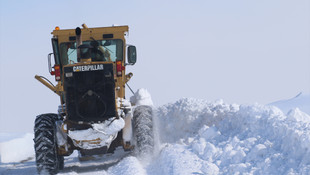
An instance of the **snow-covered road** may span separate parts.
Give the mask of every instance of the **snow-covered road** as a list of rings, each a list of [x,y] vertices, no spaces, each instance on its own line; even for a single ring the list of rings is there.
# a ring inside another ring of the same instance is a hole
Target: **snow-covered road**
[[[117,150],[115,155],[107,155],[91,161],[79,162],[76,153],[65,159],[65,169],[60,174],[142,174],[156,175],[161,174],[176,175],[185,174],[267,174],[310,174],[310,116],[298,109],[294,109],[287,113],[283,113],[279,108],[273,106],[257,105],[248,105],[226,104],[221,100],[210,102],[203,100],[183,98],[173,103],[156,108],[155,118],[157,122],[156,127],[160,142],[157,147],[159,151],[155,156],[147,158],[138,158],[130,153],[125,153],[121,149]],[[27,134],[14,139],[2,141],[0,151],[1,157],[0,174],[36,174],[36,169],[33,158],[23,163],[19,162],[33,156],[31,134]]]

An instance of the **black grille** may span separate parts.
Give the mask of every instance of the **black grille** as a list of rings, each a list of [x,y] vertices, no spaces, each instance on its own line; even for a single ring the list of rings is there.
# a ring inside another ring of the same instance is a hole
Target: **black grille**
[[[99,65],[91,65],[92,67],[87,66],[65,67],[64,70],[64,80],[65,100],[66,104],[67,116],[69,120],[78,121],[103,121],[111,117],[116,117],[115,102],[115,91],[114,93],[115,85],[113,71],[113,64],[101,64]]]

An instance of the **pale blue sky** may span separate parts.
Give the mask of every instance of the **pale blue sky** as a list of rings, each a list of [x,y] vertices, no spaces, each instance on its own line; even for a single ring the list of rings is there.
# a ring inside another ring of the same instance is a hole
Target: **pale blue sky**
[[[47,66],[47,54],[52,51],[50,41],[51,36],[50,32],[57,26],[61,28],[74,28],[84,23],[91,27],[109,26],[113,24],[129,25],[130,31],[128,42],[137,46],[138,52],[138,64],[127,69],[133,72],[134,76],[129,84],[136,90],[143,87],[148,89],[156,106],[161,105],[185,97],[201,98],[211,101],[222,98],[226,103],[251,104],[256,102],[263,104],[292,97],[300,92],[310,93],[310,0],[304,0],[238,0],[204,1],[200,0],[190,1],[181,0],[165,1],[161,0],[153,1],[136,0],[132,1],[59,1],[8,1],[0,0],[0,132],[12,132],[31,131],[35,116],[41,113],[56,112],[59,102],[59,98],[33,78],[36,73],[55,81],[48,73]],[[10,128],[12,122],[18,122],[16,128]]]

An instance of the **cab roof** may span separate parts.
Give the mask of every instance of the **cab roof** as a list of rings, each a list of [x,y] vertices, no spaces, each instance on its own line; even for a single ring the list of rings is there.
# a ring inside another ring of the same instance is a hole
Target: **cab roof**
[[[128,32],[129,28],[129,27],[125,25],[126,26],[115,26],[107,27],[87,28],[81,28],[81,32],[82,40],[90,40],[93,38],[97,40],[108,39],[120,39],[124,40],[124,35]],[[60,29],[56,27],[51,34],[53,34],[53,38],[57,38],[60,42],[58,43],[65,42],[75,41],[75,35],[76,37],[75,29]]]

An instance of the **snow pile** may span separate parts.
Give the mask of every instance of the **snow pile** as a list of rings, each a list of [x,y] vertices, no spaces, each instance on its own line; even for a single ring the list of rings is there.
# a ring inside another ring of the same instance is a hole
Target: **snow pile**
[[[175,103],[166,105],[158,109],[162,141],[170,143],[163,149],[156,161],[163,162],[167,161],[167,169],[163,168],[157,173],[170,174],[187,174],[198,173],[207,174],[212,173],[216,174],[220,173],[231,174],[237,173],[264,174],[297,174],[310,172],[310,116],[297,109],[290,112],[288,116],[284,115],[282,111],[275,107],[258,105],[248,106],[231,105],[225,104],[221,101],[213,103],[208,103],[204,100],[188,99],[181,99]],[[182,172],[178,167],[191,167],[190,172]]]
[[[296,108],[288,112],[287,117],[288,115],[288,119],[293,121],[294,122],[300,122],[309,123],[310,120],[309,115],[303,112],[298,108]]]
[[[269,105],[275,106],[279,108],[284,112],[286,113],[293,109],[297,108],[306,113],[309,115],[310,115],[310,94],[305,94],[301,92],[295,97],[291,99],[286,100],[282,100],[278,101],[268,104]]]
[[[172,104],[170,104],[159,107],[157,111],[158,119],[160,122],[159,127],[162,142],[174,142],[182,138],[186,138],[195,134],[204,124],[209,125],[216,124],[225,118],[229,118],[232,114],[238,110],[239,106],[234,104],[230,105],[224,104],[222,100],[219,100],[213,103],[209,103],[205,100],[194,99],[188,98],[184,98]]]
[[[0,143],[0,151],[1,163],[18,162],[20,162],[34,157],[34,151],[33,138],[33,134],[29,133],[28,133],[23,136],[23,137],[4,142]]]
[[[125,158],[122,161],[115,166],[112,167],[107,170],[109,171],[107,171],[109,175],[118,175],[122,174],[133,175],[145,175],[146,173],[146,171],[139,160],[135,157],[130,156]]]
[[[203,165],[203,160],[198,157],[195,153],[190,150],[188,146],[184,145],[176,144],[172,145],[168,144],[162,150],[160,154],[156,160],[148,167],[148,174],[158,174],[177,175],[200,174],[215,174],[219,172],[219,171],[218,167],[211,164],[212,163]]]
[[[130,98],[131,103],[135,104],[137,106],[142,105],[146,105],[153,106],[153,104],[150,93],[145,89],[141,88],[142,89],[138,89],[136,93]]]
[[[78,162],[77,158],[66,158],[65,165],[66,166],[64,174],[107,174],[111,175],[116,174],[147,174],[151,175],[162,174],[176,175],[199,174],[215,175],[218,174],[309,174],[310,170],[310,116],[303,112],[302,108],[296,108],[284,113],[278,108],[273,106],[255,105],[247,105],[227,104],[220,100],[211,103],[205,100],[201,100],[188,98],[183,98],[174,103],[168,104],[154,109],[156,125],[155,129],[159,134],[161,143],[156,149],[161,150],[149,161],[143,161],[130,155],[114,163],[100,167],[103,162],[108,162],[109,156],[100,162],[92,162],[88,163]],[[20,161],[26,159],[34,154],[33,149],[32,135],[25,135],[24,138],[1,143],[1,162],[7,162]],[[145,89],[139,89],[132,99],[138,105],[152,104],[151,97]],[[9,165],[0,165],[0,175],[1,169],[10,168]],[[81,166],[81,172],[76,168]],[[33,162],[33,169],[35,169],[35,165]],[[14,172],[11,168],[9,172]],[[36,170],[28,169],[32,172]]]

